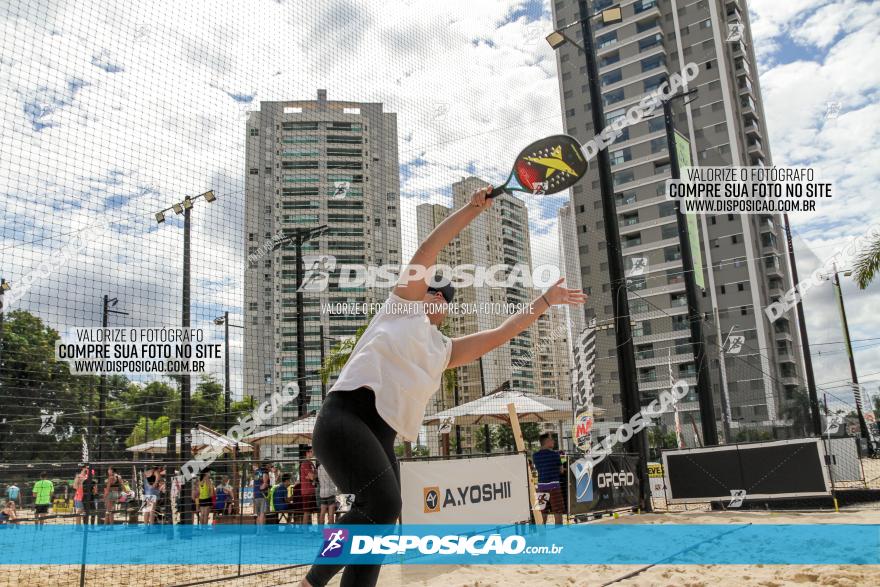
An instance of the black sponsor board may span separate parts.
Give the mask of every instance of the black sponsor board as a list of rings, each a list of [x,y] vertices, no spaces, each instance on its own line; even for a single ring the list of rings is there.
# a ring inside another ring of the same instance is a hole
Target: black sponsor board
[[[662,455],[666,486],[672,503],[703,501],[730,501],[734,492],[745,492],[745,499],[765,499],[830,495],[830,484],[825,459],[825,449],[820,439],[798,439],[793,440],[739,444],[711,447],[666,451]]]
[[[623,455],[610,455],[594,466],[591,474],[585,474],[579,482],[576,478],[573,469],[568,468],[569,514],[581,514],[634,507],[639,505],[638,457]]]

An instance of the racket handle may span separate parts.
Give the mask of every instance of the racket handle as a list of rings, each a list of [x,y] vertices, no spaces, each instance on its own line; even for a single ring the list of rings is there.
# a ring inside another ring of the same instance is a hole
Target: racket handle
[[[506,193],[512,193],[506,186],[506,182],[503,186],[493,187],[492,192],[486,198],[493,198],[499,195]]]

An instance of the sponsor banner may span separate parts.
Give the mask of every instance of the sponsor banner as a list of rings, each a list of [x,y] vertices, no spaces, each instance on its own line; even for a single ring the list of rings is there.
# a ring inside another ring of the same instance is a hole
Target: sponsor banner
[[[574,425],[573,436],[577,448],[583,452],[587,451],[591,444],[591,431],[593,423],[593,414],[592,409],[588,408],[577,414]]]
[[[422,461],[401,461],[400,473],[403,504],[401,519],[408,524],[507,524],[526,520],[530,518],[526,455],[506,455],[496,457]]]
[[[578,481],[573,469],[569,467],[569,498],[570,508],[569,513],[577,514],[639,506],[639,481],[637,473],[638,458],[611,454],[595,465],[590,474],[584,474]]]
[[[662,452],[663,466],[670,503],[729,501],[734,490],[747,489],[746,499],[761,499],[799,497],[831,497],[831,487],[826,460],[825,444],[822,439],[808,438],[780,441],[759,442],[677,450],[666,450]]]
[[[652,462],[648,462],[648,471],[651,493],[652,498],[666,498],[663,468],[662,463]]]
[[[561,526],[514,525],[505,527],[470,525],[332,526],[277,525],[149,526],[78,527],[72,524],[49,524],[39,527],[24,525],[0,531],[0,570],[5,565],[211,565],[408,564],[606,564],[610,565],[685,564],[880,564],[880,533],[876,525],[799,524],[795,525],[759,524],[581,524]]]

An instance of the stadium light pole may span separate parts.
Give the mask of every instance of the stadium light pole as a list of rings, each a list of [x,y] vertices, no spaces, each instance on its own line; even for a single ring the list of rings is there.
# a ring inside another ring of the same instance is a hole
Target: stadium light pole
[[[636,366],[631,324],[613,184],[608,150],[603,148],[598,151],[597,156],[606,245],[617,349],[618,368],[621,384],[621,402],[624,421],[628,421],[640,411],[641,403],[636,374]],[[599,16],[604,24],[614,24],[623,20],[620,5],[609,6],[597,13],[592,13],[587,0],[578,0],[580,19],[550,33],[546,39],[552,48],[557,49],[568,42],[585,54],[593,132],[598,135],[605,127],[605,119],[594,46],[591,20]],[[637,453],[639,458],[637,470],[640,483],[639,501],[642,511],[652,511],[647,463],[649,459],[647,431],[643,430],[631,438],[625,445],[628,452]],[[580,45],[565,34],[564,30],[580,24],[584,44]]]
[[[852,275],[852,270],[839,271],[834,263],[832,272],[822,275],[822,279],[831,279],[834,286],[840,314],[845,344],[848,356],[851,375],[851,381],[861,433],[865,438],[869,455],[876,456],[876,449],[864,415],[862,403],[861,391],[856,368],[848,324],[839,276],[841,274],[848,276]]]
[[[98,436],[97,457],[97,462],[102,462],[104,457],[104,437],[103,432],[106,422],[106,403],[107,399],[106,378],[106,374],[102,373],[99,377],[98,427],[97,436]],[[106,293],[103,297],[102,312],[102,328],[108,328],[109,314],[120,315],[128,315],[127,312],[112,309],[118,304],[118,298],[110,298]]]
[[[696,281],[696,270],[702,271],[702,267],[695,268],[691,247],[687,219],[681,208],[681,203],[676,200],[675,205],[679,243],[688,310],[687,318],[690,324],[690,336],[696,371],[696,384],[704,446],[718,445],[718,435],[705,336],[703,328],[703,316],[699,309],[698,287]],[[672,100],[685,99],[696,94],[696,88],[686,91],[679,91],[663,102],[663,110],[670,166],[670,175],[673,180],[681,179],[679,156],[676,145],[672,106]],[[726,424],[726,405],[722,411],[726,432],[729,436],[729,430]],[[689,159],[691,153],[681,153]],[[722,393],[722,403],[726,401]],[[694,234],[693,238],[698,239],[698,235]]]
[[[210,190],[194,197],[186,196],[183,201],[175,203],[171,206],[156,213],[155,218],[158,223],[163,223],[167,212],[172,211],[184,215],[182,301],[182,321],[181,326],[185,329],[190,328],[191,290],[191,213],[194,203],[197,199],[202,198],[209,203],[215,202],[216,198],[214,191]],[[191,454],[192,427],[190,410],[191,406],[191,375],[186,373],[181,376],[180,428],[181,432],[180,454],[185,458],[189,458]],[[181,517],[181,524],[192,524],[192,511],[190,507],[191,491],[186,491],[184,497],[184,507]]]
[[[7,290],[11,289],[11,284],[4,279],[0,277],[0,373],[2,373],[2,365],[4,337],[3,329],[4,327],[4,305],[3,296]],[[0,435],[0,460],[5,460],[5,447],[6,443]],[[0,424],[5,424],[6,422],[5,417]]]
[[[307,395],[310,399],[306,385],[305,340],[305,332],[303,287],[308,284],[303,284],[304,276],[304,269],[302,251],[303,244],[321,236],[330,228],[326,225],[320,225],[316,227],[302,228],[298,227],[292,230],[288,230],[284,237],[273,245],[272,250],[274,251],[288,244],[294,244],[296,269],[295,271],[297,324],[297,377],[299,393],[297,399],[297,411],[298,417],[304,416],[307,410]],[[300,445],[300,458],[304,457],[304,445]]]
[[[224,430],[228,431],[230,427],[231,395],[230,370],[230,338],[229,331],[230,327],[243,329],[243,326],[230,324],[229,317],[229,312],[225,311],[223,315],[214,319],[214,325],[224,325],[224,424]]]
[[[822,427],[819,404],[806,324],[803,306],[802,297],[797,295],[798,301],[796,307],[799,331],[802,346],[810,406],[810,412],[813,431],[816,436],[822,437]],[[796,285],[799,281],[793,244],[792,233],[788,215],[784,212],[783,216],[789,262],[792,274],[792,283]]]

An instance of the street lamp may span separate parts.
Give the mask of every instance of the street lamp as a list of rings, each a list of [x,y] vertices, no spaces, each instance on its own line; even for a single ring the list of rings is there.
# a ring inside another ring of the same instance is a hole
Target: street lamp
[[[876,455],[876,450],[871,432],[868,428],[866,420],[863,413],[861,391],[858,379],[848,324],[840,282],[839,275],[852,276],[852,270],[838,271],[836,264],[833,264],[833,271],[819,276],[825,280],[831,280],[835,287],[835,291],[841,318],[845,344],[848,355],[851,377],[851,381],[861,433],[865,438],[867,445],[868,451],[872,456]]]
[[[190,308],[191,290],[190,275],[191,261],[190,256],[191,213],[194,201],[201,198],[210,203],[216,200],[213,189],[192,197],[186,196],[182,202],[177,202],[155,214],[157,223],[163,223],[165,219],[165,214],[169,211],[184,215],[183,269],[182,292],[182,327],[188,329],[190,325]],[[180,452],[188,459],[191,455],[191,434],[192,426],[190,421],[191,379],[190,373],[181,375],[181,392],[180,415],[181,441]],[[189,506],[191,491],[184,491],[184,507],[181,516],[181,523],[188,524],[192,522],[192,511]]]
[[[624,419],[629,420],[639,412],[641,404],[636,375],[636,367],[621,245],[608,149],[598,150],[597,157],[612,305],[615,326],[618,366],[621,383],[621,402]],[[564,25],[546,37],[551,48],[558,49],[567,41],[584,53],[586,61],[588,86],[590,99],[593,133],[598,134],[606,127],[592,32],[592,20],[598,16],[605,26],[623,21],[620,5],[608,7],[597,13],[592,13],[586,0],[578,0],[580,20]],[[651,510],[650,488],[647,465],[649,459],[647,434],[644,429],[626,443],[627,451],[639,453],[638,473],[640,480],[640,505],[646,512]],[[565,30],[577,24],[581,26],[584,45],[580,45],[565,34]]]
[[[229,328],[231,327],[243,329],[243,326],[230,324],[228,310],[223,315],[214,319],[214,325],[224,325],[224,375],[225,379],[224,384],[225,389],[224,402],[224,430],[228,431],[230,427],[231,395],[230,372],[230,347]]]
[[[287,231],[284,237],[274,244],[272,250],[276,250],[287,244],[293,243],[295,247],[295,253],[296,269],[295,273],[296,289],[297,335],[297,375],[299,394],[297,400],[299,418],[305,415],[307,403],[306,373],[305,356],[305,338],[303,287],[304,271],[302,255],[302,244],[321,236],[330,228],[326,224],[309,228],[297,228]]]
[[[622,21],[622,12],[619,5],[615,5],[585,18],[582,11],[581,20],[575,21],[564,26],[546,36],[546,40],[554,50],[559,48],[567,42],[571,43],[581,51],[586,53],[585,47],[576,42],[576,41],[565,35],[564,31],[573,26],[580,24],[589,24],[582,21],[599,17],[603,25],[607,25],[616,24]],[[592,39],[588,39],[587,44],[592,46]]]
[[[2,370],[2,354],[4,337],[3,336],[4,310],[3,294],[11,288],[11,283],[0,277],[0,370]],[[5,460],[5,444],[0,437],[0,459]],[[6,422],[5,418],[2,423]]]
[[[697,244],[695,248],[699,252],[698,235],[688,227],[688,219],[682,211],[680,202],[675,202],[675,208],[683,274],[688,311],[687,316],[690,327],[690,335],[695,366],[697,371],[696,380],[704,444],[709,446],[718,444],[718,437],[709,367],[703,323],[704,319],[699,308],[698,286],[696,280],[696,270],[702,272],[702,267],[695,268],[692,249],[690,243],[693,238]],[[666,99],[662,103],[670,167],[670,176],[674,181],[681,178],[681,164],[690,165],[690,148],[688,142],[682,138],[682,153],[678,150],[672,110],[672,100],[682,99],[688,104],[698,92],[695,88],[687,91],[680,91]]]
[[[106,386],[106,373],[101,373],[99,380],[98,432],[98,448],[97,459],[99,463],[103,461],[104,431],[107,393]],[[103,297],[102,312],[102,328],[106,329],[108,326],[109,315],[127,315],[129,313],[114,309],[118,302],[118,298],[110,298],[106,293]]]

